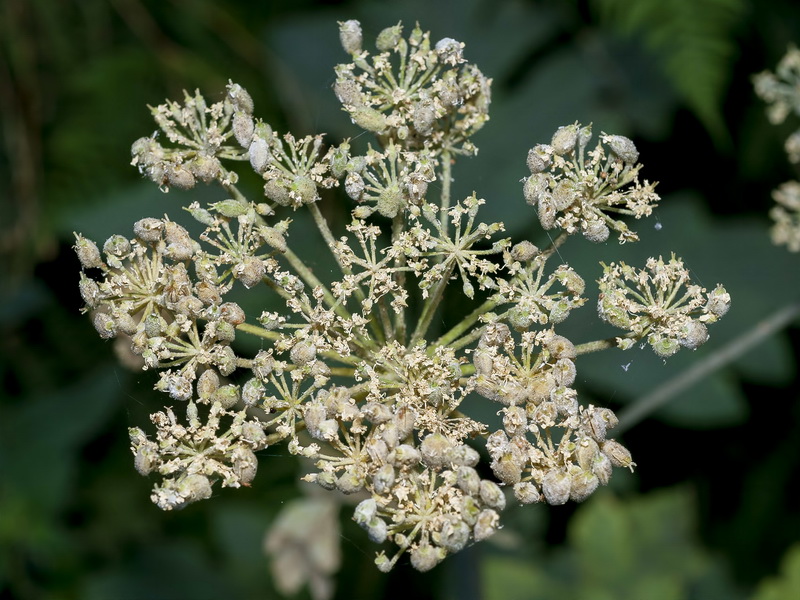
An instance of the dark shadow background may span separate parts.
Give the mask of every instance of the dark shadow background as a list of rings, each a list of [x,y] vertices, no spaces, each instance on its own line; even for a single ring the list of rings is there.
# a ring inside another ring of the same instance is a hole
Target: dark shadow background
[[[800,123],[796,116],[780,127],[770,126],[752,89],[751,74],[773,68],[790,43],[800,41],[800,5],[790,0],[670,0],[373,2],[202,0],[4,0],[0,8],[0,377],[0,599],[279,598],[261,547],[264,533],[286,503],[297,496],[298,464],[279,447],[262,452],[259,476],[250,490],[215,490],[215,498],[177,513],[162,513],[149,502],[150,483],[133,471],[126,432],[161,406],[150,374],[127,372],[81,313],[73,230],[101,242],[114,232],[129,235],[133,221],[144,216],[176,215],[186,195],[163,195],[129,166],[131,141],[154,130],[146,107],[197,88],[214,100],[230,78],[251,91],[258,115],[278,130],[304,134],[326,131],[332,141],[356,134],[331,92],[334,64],[347,58],[338,46],[337,20],[361,19],[367,47],[382,28],[399,21],[466,42],[466,56],[494,79],[492,121],[475,137],[481,153],[456,165],[456,194],[486,197],[486,220],[505,220],[514,238],[544,239],[520,192],[527,148],[548,140],[557,126],[577,121],[636,140],[647,179],[657,180],[664,200],[654,219],[637,225],[643,242],[633,246],[570,244],[562,252],[588,281],[599,277],[597,262],[621,258],[632,263],[675,250],[707,288],[722,281],[733,297],[733,308],[700,351],[663,362],[641,349],[587,357],[578,363],[581,398],[621,409],[800,297],[799,258],[768,243],[770,190],[795,175],[783,152],[783,141]],[[779,576],[782,557],[800,541],[800,497],[789,489],[800,464],[800,415],[797,374],[798,336],[794,326],[776,334],[624,434],[638,464],[635,475],[617,474],[613,486],[580,506],[509,508],[503,531],[422,576],[403,563],[387,577],[373,569],[373,546],[342,508],[342,568],[336,578],[337,598],[736,599],[750,597],[767,577]],[[568,322],[565,332],[578,342],[609,335],[586,307]],[[216,189],[193,190],[199,200],[220,198]]]

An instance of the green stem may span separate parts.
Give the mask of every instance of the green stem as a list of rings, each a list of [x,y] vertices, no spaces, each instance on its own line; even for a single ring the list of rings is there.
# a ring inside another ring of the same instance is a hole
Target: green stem
[[[405,343],[406,332],[405,309],[401,307],[399,312],[395,312],[394,329],[394,338],[401,344]],[[405,289],[406,280],[406,276],[405,272],[406,260],[405,254],[399,253],[395,260],[395,266],[396,270],[394,276],[400,289]],[[393,245],[397,242],[404,229],[404,217],[402,212],[394,217],[392,231],[392,241]]]
[[[427,299],[421,315],[410,341],[411,348],[424,338],[442,298],[445,288],[446,288],[456,262],[453,263],[442,276]]]
[[[448,226],[449,222],[448,211],[450,207],[451,197],[451,188],[452,156],[448,150],[444,150],[441,155],[442,171],[441,175],[442,179],[442,188],[440,204],[441,208],[440,213],[440,217],[442,229],[442,233],[443,239],[447,237]]]
[[[547,258],[558,250],[559,247],[566,241],[569,236],[568,232],[562,232],[556,239],[552,241],[550,245],[541,252],[540,256]]]
[[[575,346],[576,354],[579,355],[586,354],[598,351],[617,347],[616,337],[584,343]]]
[[[487,300],[468,315],[460,322],[450,330],[439,338],[432,346],[432,348],[449,345],[467,332],[472,325],[479,320],[481,316],[489,312],[502,302],[493,297]]]

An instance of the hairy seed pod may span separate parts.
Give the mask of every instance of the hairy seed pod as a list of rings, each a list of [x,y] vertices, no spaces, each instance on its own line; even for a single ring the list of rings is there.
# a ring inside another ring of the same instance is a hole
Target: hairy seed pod
[[[627,164],[633,164],[638,160],[639,154],[633,141],[626,137],[618,135],[606,135],[601,138],[609,147],[614,154],[615,154]]]
[[[513,489],[515,497],[521,504],[532,504],[541,501],[541,494],[531,482],[521,482],[516,484],[515,484]]]
[[[571,475],[570,499],[576,502],[582,502],[590,496],[597,488],[599,484],[599,480],[592,472],[576,468]]]
[[[464,548],[469,540],[470,534],[470,527],[463,521],[455,517],[451,517],[445,520],[439,535],[438,543],[449,552],[453,553],[458,552]]]
[[[499,524],[499,516],[496,511],[489,509],[484,509],[479,513],[473,530],[473,534],[475,541],[481,541],[490,537],[497,531]]]
[[[442,548],[434,546],[425,541],[415,548],[412,548],[409,552],[411,564],[417,570],[421,572],[426,572],[430,570],[434,567],[446,557],[446,551]]]
[[[392,50],[397,46],[401,39],[402,33],[402,28],[400,24],[391,26],[384,29],[380,32],[376,40],[376,46],[378,50],[382,52]]]
[[[336,488],[344,494],[351,494],[356,493],[362,490],[364,485],[364,481],[362,477],[355,472],[354,470],[348,469],[336,480]]]
[[[264,385],[259,379],[254,377],[249,380],[243,385],[241,395],[243,401],[247,407],[255,406],[262,399],[264,392]]]
[[[388,457],[388,461],[398,466],[413,466],[418,464],[421,460],[420,452],[415,448],[408,444],[401,444],[390,453]]]
[[[223,409],[227,410],[236,406],[239,400],[239,388],[234,385],[225,385],[217,389],[212,398],[213,402],[218,402]]]
[[[511,250],[511,256],[513,260],[521,262],[527,262],[533,259],[537,255],[539,254],[539,250],[535,245],[528,241],[523,241],[514,245]]]
[[[560,155],[568,154],[574,150],[578,136],[578,127],[576,123],[571,125],[559,127],[553,136],[551,143],[554,153]]]
[[[134,458],[134,466],[139,475],[146,476],[151,473],[158,463],[158,448],[156,444],[146,439],[136,448]]]
[[[522,465],[520,461],[516,460],[514,453],[510,451],[506,451],[491,462],[491,468],[496,477],[505,484],[512,485],[516,484],[521,480],[522,472]]]
[[[710,313],[718,317],[724,316],[729,310],[731,303],[730,296],[726,291],[724,287],[718,285],[714,290],[708,294],[708,300],[705,309]]]
[[[465,444],[461,444],[454,447],[448,452],[447,461],[456,466],[460,466],[475,467],[478,463],[480,459],[480,455],[476,450]]]
[[[361,53],[363,38],[360,22],[356,20],[347,20],[349,21],[339,22],[339,34],[341,44],[345,52],[352,55]]]
[[[266,273],[266,267],[263,261],[253,256],[248,256],[241,262],[234,266],[233,270],[233,274],[246,288],[250,289],[260,283]]]
[[[581,230],[584,238],[593,243],[603,243],[609,238],[610,230],[606,223],[598,219],[587,221],[581,221]]]
[[[543,144],[539,144],[529,150],[527,158],[527,166],[532,174],[540,173],[549,168],[552,163],[553,148],[549,145]]]
[[[95,268],[100,267],[103,263],[98,247],[94,242],[78,234],[74,234],[76,238],[76,243],[73,247],[80,262],[83,268]]]
[[[258,464],[258,460],[255,454],[249,447],[240,444],[236,444],[230,454],[232,471],[241,485],[249,485],[256,476]]]
[[[379,134],[385,133],[387,126],[387,120],[385,115],[379,111],[369,106],[355,106],[350,112],[353,123],[366,130]]]
[[[708,331],[705,325],[698,320],[692,319],[687,322],[681,329],[678,341],[680,345],[691,350],[694,350],[707,341],[709,337]]]
[[[252,116],[242,111],[236,111],[234,115],[231,128],[237,141],[243,148],[248,149],[252,142],[255,129],[255,124]]]
[[[102,339],[109,339],[114,338],[117,334],[117,326],[116,322],[111,315],[103,312],[98,312],[94,314],[92,321],[96,330]]]
[[[452,441],[447,438],[444,434],[438,433],[431,433],[424,438],[419,448],[423,462],[428,466],[435,469],[440,469],[446,465],[448,461],[448,455],[453,446]]]
[[[597,477],[600,484],[603,485],[607,485],[610,480],[612,474],[613,466],[608,456],[602,453],[597,453],[591,466],[591,471]]]
[[[144,218],[134,223],[133,230],[137,238],[146,243],[154,243],[160,240],[164,229],[164,224],[161,219],[151,218]]]
[[[271,161],[272,157],[267,140],[261,137],[254,137],[248,147],[248,155],[251,166],[255,172],[262,174],[266,171],[267,167]]]
[[[632,469],[635,465],[632,459],[630,451],[614,440],[607,440],[601,444],[601,451],[609,458],[613,466],[628,468]]]
[[[275,361],[271,353],[262,349],[256,355],[253,360],[252,370],[253,374],[261,380],[265,382],[272,371],[274,367]]]
[[[254,104],[252,98],[245,88],[238,84],[230,82],[227,87],[228,95],[235,109],[248,115],[252,115],[254,108]]]
[[[394,416],[389,406],[376,402],[369,402],[364,405],[362,411],[365,418],[374,425],[379,425],[388,421]]]
[[[372,482],[375,493],[382,495],[388,493],[391,489],[395,480],[395,472],[393,467],[389,464],[383,464],[375,473],[372,478]]]
[[[290,352],[290,358],[293,363],[297,365],[306,365],[316,358],[316,353],[317,351],[315,345],[306,341],[298,341],[292,348]]]
[[[489,480],[482,480],[480,484],[480,497],[484,504],[496,510],[501,511],[505,508],[506,502],[505,496],[499,486],[495,483]]]
[[[548,504],[555,505],[561,505],[566,503],[570,496],[571,482],[571,476],[566,472],[555,468],[547,471],[542,480],[542,491]]]

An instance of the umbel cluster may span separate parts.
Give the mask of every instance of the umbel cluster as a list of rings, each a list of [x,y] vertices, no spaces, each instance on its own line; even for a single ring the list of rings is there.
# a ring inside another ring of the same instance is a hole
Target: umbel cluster
[[[152,501],[167,511],[210,497],[215,486],[245,487],[256,477],[260,450],[279,443],[308,461],[307,481],[357,498],[353,518],[380,547],[375,563],[388,572],[406,552],[416,570],[428,571],[448,555],[492,535],[500,526],[502,512],[510,498],[521,503],[582,501],[609,480],[615,467],[634,468],[630,452],[609,436],[618,420],[609,408],[581,404],[574,387],[577,357],[597,349],[648,344],[663,357],[707,340],[707,326],[726,313],[731,299],[721,286],[709,291],[691,283],[680,259],[649,259],[642,270],[617,262],[603,267],[599,317],[622,330],[617,337],[578,344],[557,333],[556,327],[586,302],[584,278],[566,264],[555,264],[556,249],[575,233],[595,242],[638,240],[622,217],[645,218],[659,199],[652,183],[642,179],[634,142],[617,134],[594,137],[590,127],[573,124],[559,128],[548,143],[534,145],[527,157],[528,172],[520,192],[545,229],[560,232],[546,248],[503,237],[504,225],[481,220],[482,198],[451,198],[452,165],[457,158],[478,152],[470,137],[488,122],[492,81],[463,57],[464,44],[448,38],[433,43],[417,25],[405,35],[400,24],[379,33],[374,52],[364,49],[358,21],[340,23],[341,41],[350,61],[336,67],[335,95],[356,126],[375,135],[372,144],[356,148],[355,140],[327,146],[321,136],[294,137],[256,118],[248,91],[231,82],[223,99],[210,105],[198,92],[150,109],[161,132],[134,142],[132,164],[163,191],[214,182],[224,191],[219,201],[202,206],[194,201],[184,208],[205,230],[195,239],[172,218],[145,217],[133,224],[133,238],[114,234],[101,247],[77,234],[75,248],[83,268],[79,288],[98,333],[127,351],[127,362],[158,373],[157,390],[165,394],[166,408],[152,415],[150,433],[136,426],[129,430],[135,468],[154,481]],[[291,214],[308,210],[339,272],[324,281],[295,252]],[[351,220],[342,230],[334,232],[318,206],[338,186],[350,197]],[[225,296],[239,286],[284,307],[251,315]],[[495,407],[501,418],[493,428],[462,411],[462,402],[471,395]],[[263,180],[263,196],[248,198],[238,186],[236,167],[252,168]],[[465,308],[462,319],[443,331],[436,316],[446,295]],[[258,336],[262,349],[249,357],[236,350],[239,336]]]

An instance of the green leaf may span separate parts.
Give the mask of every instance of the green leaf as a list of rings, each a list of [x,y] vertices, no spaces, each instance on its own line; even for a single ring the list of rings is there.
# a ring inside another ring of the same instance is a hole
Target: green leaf
[[[786,553],[782,561],[781,570],[779,576],[768,578],[760,583],[752,600],[794,600],[800,597],[800,544],[794,544]]]
[[[645,43],[656,56],[664,72],[692,110],[719,142],[728,142],[727,128],[722,115],[722,102],[727,89],[730,66],[736,57],[737,43],[735,32],[745,15],[745,3],[741,0],[639,0],[593,0],[594,7],[602,21],[627,34],[641,34]]]

